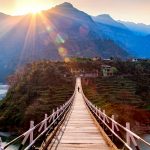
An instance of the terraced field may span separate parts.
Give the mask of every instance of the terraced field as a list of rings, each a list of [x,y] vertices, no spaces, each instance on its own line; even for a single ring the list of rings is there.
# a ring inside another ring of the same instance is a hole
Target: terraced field
[[[105,109],[107,114],[111,116],[113,113],[116,117],[117,121],[125,125],[125,122],[130,122],[133,128],[136,124],[136,126],[140,126],[139,127],[136,128],[137,132],[146,132],[142,130],[148,130],[150,129],[147,125],[150,121],[150,111],[143,109],[145,106],[145,104],[149,106],[149,103],[144,101],[141,96],[137,94],[137,83],[134,81],[127,78],[119,77],[113,77],[109,78],[104,78],[88,79],[84,79],[83,82],[84,91],[88,98],[95,104],[103,109]],[[147,128],[146,128],[142,126],[147,126]]]

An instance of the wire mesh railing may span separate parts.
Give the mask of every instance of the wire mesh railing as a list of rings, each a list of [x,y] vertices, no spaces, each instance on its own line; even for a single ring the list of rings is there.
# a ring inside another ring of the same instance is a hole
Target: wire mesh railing
[[[47,133],[48,133],[52,132],[55,127],[61,121],[65,115],[70,109],[73,102],[74,97],[75,95],[75,91],[74,93],[70,99],[64,104],[60,106],[60,107],[55,110],[53,110],[53,112],[49,117],[46,113],[44,119],[39,123],[36,125],[34,125],[34,121],[30,121],[30,126],[29,130],[24,133],[8,143],[3,148],[2,145],[2,140],[0,140],[0,150],[7,150],[8,147],[15,144],[16,143],[20,143],[19,146],[18,150],[20,150],[25,149],[23,150],[35,149],[35,145],[38,140]]]
[[[119,144],[119,145],[121,149],[138,150],[142,150],[142,148],[140,146],[141,143],[145,144],[150,150],[150,143],[146,141],[142,138],[130,130],[130,123],[128,122],[126,122],[126,126],[125,127],[116,121],[115,120],[115,116],[113,115],[110,117],[106,115],[105,110],[102,111],[102,110],[93,104],[85,97],[84,93],[83,92],[83,97],[85,101],[85,102],[89,109],[97,120],[101,126],[108,134],[111,138],[111,139],[114,143],[114,138],[116,138],[118,143],[120,142],[123,144]]]

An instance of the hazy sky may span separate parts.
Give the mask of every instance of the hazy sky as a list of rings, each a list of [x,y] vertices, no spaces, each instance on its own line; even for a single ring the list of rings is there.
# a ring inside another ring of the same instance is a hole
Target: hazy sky
[[[58,4],[62,3],[66,1],[72,3],[75,7],[88,13],[88,14],[95,15],[104,14],[109,14],[115,19],[130,21],[141,23],[143,23],[150,24],[150,0],[0,0],[0,12],[2,12],[13,15],[23,14],[28,12],[32,9],[47,9],[57,4]]]

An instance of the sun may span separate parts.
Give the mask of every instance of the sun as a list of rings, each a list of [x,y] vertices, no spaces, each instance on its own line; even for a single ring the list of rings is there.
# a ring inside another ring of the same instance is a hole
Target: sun
[[[44,10],[46,8],[41,7],[37,5],[33,5],[35,6],[30,7],[32,6],[27,7],[23,9],[22,10],[20,13],[21,14],[26,14],[30,13],[33,14],[37,14]]]
[[[37,7],[33,8],[31,8],[33,9],[28,12],[34,14],[40,13],[43,9],[41,8],[37,8],[39,7],[35,8]]]
[[[52,7],[52,2],[40,0],[19,0],[19,2],[18,0],[14,9],[15,11],[14,10],[14,15],[24,15],[29,13],[34,14],[40,13],[41,11],[49,9]]]
[[[20,15],[33,14],[37,14],[44,10],[45,10],[45,8],[39,7],[35,5],[36,6],[30,7],[32,6],[26,7],[22,7],[22,9],[16,11],[14,15]]]

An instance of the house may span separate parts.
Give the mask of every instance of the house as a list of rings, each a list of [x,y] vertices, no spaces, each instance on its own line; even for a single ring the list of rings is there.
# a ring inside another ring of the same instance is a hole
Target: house
[[[100,61],[102,59],[99,57],[93,57],[92,60],[95,61]]]
[[[104,77],[113,76],[114,74],[114,67],[112,67],[108,65],[103,65],[101,66],[102,74]]]
[[[138,62],[138,59],[134,58],[133,57],[132,62]]]

